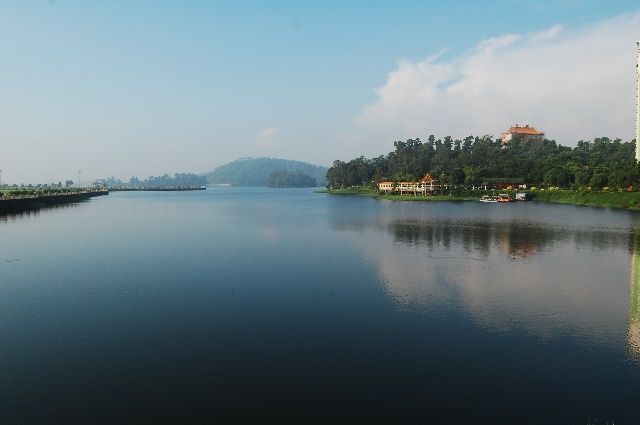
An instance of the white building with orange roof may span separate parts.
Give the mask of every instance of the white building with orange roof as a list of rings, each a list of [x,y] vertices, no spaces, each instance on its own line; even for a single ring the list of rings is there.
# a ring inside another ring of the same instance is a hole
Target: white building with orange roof
[[[414,194],[414,195],[421,194],[425,195],[429,193],[433,193],[437,188],[438,181],[428,172],[420,181],[403,181],[395,182],[387,180],[378,183],[378,189],[385,193]]]
[[[524,138],[527,140],[540,141],[544,140],[544,132],[538,130],[534,127],[528,125],[522,126],[516,124],[508,129],[507,131],[501,134],[501,141],[502,145],[509,143],[514,137],[519,136]]]

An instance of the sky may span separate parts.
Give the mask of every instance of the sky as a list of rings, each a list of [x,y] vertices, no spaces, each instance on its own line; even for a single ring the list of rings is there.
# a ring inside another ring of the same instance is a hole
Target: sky
[[[82,169],[82,181],[113,176],[124,179],[182,172],[205,172],[237,158],[260,156],[280,157],[326,165],[358,156],[375,157],[393,150],[393,141],[428,136],[498,135],[512,124],[530,124],[546,132],[547,137],[565,145],[604,136],[632,141],[635,130],[635,41],[640,39],[640,2],[616,0],[496,1],[244,1],[0,0],[0,166],[3,183],[43,183],[77,179],[77,170]]]

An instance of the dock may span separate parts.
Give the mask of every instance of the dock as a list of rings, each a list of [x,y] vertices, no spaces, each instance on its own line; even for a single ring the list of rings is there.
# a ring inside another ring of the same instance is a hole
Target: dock
[[[0,212],[19,212],[24,210],[35,209],[59,204],[79,202],[84,201],[93,197],[107,195],[109,194],[109,190],[104,188],[85,188],[83,189],[77,189],[58,191],[16,190],[16,192],[25,192],[20,194],[4,193],[0,193]]]
[[[113,192],[122,191],[190,191],[205,190],[208,188],[205,186],[164,186],[160,187],[142,186],[137,187],[110,187],[109,190]]]

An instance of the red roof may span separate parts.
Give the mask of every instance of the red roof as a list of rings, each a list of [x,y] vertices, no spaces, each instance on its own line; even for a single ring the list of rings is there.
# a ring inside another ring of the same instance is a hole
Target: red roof
[[[510,127],[508,131],[506,133],[516,134],[531,135],[544,135],[544,133],[540,131],[533,127],[531,127],[527,125],[522,127],[522,126],[515,125],[515,126]]]
[[[430,173],[427,173],[421,180],[422,182],[429,183],[433,183],[437,182],[437,178],[436,180]]]

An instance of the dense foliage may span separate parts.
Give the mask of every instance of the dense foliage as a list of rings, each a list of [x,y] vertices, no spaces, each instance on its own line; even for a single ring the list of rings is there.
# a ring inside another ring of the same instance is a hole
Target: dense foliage
[[[271,173],[267,180],[266,186],[275,188],[298,187],[298,188],[305,187],[314,187],[317,185],[315,179],[299,170],[279,170]]]
[[[560,145],[551,140],[537,141],[516,137],[505,146],[491,137],[468,137],[462,140],[455,140],[450,137],[437,140],[431,135],[426,142],[416,139],[394,142],[395,150],[385,156],[369,159],[359,157],[347,162],[336,160],[327,172],[327,188],[340,188],[373,183],[386,179],[396,181],[414,181],[422,177],[428,172],[445,184],[476,185],[491,181],[503,181],[522,182],[532,185],[540,185],[599,189],[604,187],[623,188],[638,184],[638,167],[635,160],[635,142],[622,143],[620,139],[598,138],[592,141],[580,141],[575,148]]]
[[[273,172],[283,170],[297,170],[308,175],[316,181],[318,185],[325,186],[327,168],[320,166],[308,163],[275,158],[250,158],[237,160],[219,167],[206,175],[210,184],[230,184],[236,186],[263,186],[267,185],[268,178]]]

